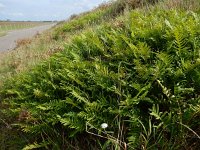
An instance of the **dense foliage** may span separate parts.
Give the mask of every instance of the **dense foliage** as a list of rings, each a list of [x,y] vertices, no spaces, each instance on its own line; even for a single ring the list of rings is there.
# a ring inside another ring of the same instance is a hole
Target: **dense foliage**
[[[71,43],[66,44],[64,51],[56,54],[46,61],[29,72],[21,74],[5,82],[3,89],[1,93],[4,105],[8,105],[11,108],[4,110],[6,114],[16,118],[11,121],[14,127],[26,133],[27,146],[23,145],[25,149],[31,149],[44,147],[46,149],[143,149],[186,149],[190,148],[197,149],[199,138],[199,121],[200,99],[199,95],[200,83],[200,19],[199,15],[191,11],[190,12],[174,10],[162,10],[154,9],[150,11],[135,10],[119,18],[111,23],[105,23],[92,29],[86,30],[79,35],[75,36]],[[104,129],[100,126],[104,123],[108,124],[108,127]]]

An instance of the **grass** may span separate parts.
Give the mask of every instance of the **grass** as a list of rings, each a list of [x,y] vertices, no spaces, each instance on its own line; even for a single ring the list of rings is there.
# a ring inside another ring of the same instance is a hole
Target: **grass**
[[[17,30],[22,29],[29,28],[41,25],[44,25],[48,23],[46,22],[23,22],[17,21],[19,22],[13,21],[0,21],[0,36],[2,36],[6,35],[7,32],[13,30]]]
[[[43,60],[47,59],[50,56],[54,53],[63,49],[63,42],[61,41],[55,41],[51,39],[51,33],[47,31],[47,32],[41,35],[37,35],[32,39],[24,39],[17,42],[17,48],[13,51],[5,52],[1,52],[0,55],[1,59],[0,60],[0,75],[0,85],[2,85],[2,81],[3,81],[7,78],[24,71],[34,66]]]
[[[7,34],[5,32],[1,31],[0,34],[0,36],[5,36]]]
[[[199,112],[200,64],[199,59],[200,39],[199,12],[198,1],[181,1],[169,0],[153,5],[146,5],[142,3],[136,7],[134,0],[126,0],[102,5],[98,8],[78,16],[74,16],[68,21],[60,24],[54,29],[32,39],[28,39],[19,42],[19,47],[14,51],[2,54],[0,61],[0,77],[2,82],[0,95],[2,99],[1,119],[0,124],[3,131],[10,134],[2,134],[0,138],[2,149],[11,149],[17,145],[19,149],[32,149],[36,148],[53,149],[168,149],[199,149]],[[102,129],[101,125],[106,123],[109,127]]]

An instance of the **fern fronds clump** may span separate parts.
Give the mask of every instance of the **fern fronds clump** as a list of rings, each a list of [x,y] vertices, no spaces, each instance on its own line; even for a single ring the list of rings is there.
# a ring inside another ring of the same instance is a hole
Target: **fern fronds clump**
[[[72,149],[78,147],[82,149],[100,149],[103,147],[110,149],[114,148],[129,149],[139,148],[144,149],[180,149],[189,145],[188,136],[192,133],[187,129],[190,128],[197,132],[199,131],[191,120],[197,113],[199,102],[200,74],[200,68],[199,53],[200,47],[199,34],[200,28],[198,15],[192,12],[186,12],[173,10],[169,11],[164,10],[160,11],[156,9],[149,12],[144,12],[137,10],[131,12],[125,16],[122,25],[106,23],[93,29],[89,29],[74,37],[71,43],[67,44],[64,51],[54,55],[45,62],[35,68],[30,72],[19,75],[5,82],[4,88],[1,92],[4,102],[9,103],[10,107],[10,111],[15,113],[19,117],[22,112],[27,111],[26,116],[20,119],[16,119],[15,125],[20,129],[33,135],[32,145],[26,146],[25,149],[30,149],[30,147],[39,147],[38,142],[47,149]],[[109,124],[105,130],[100,127],[102,123]],[[84,137],[84,143],[90,143],[83,145],[77,140]],[[188,127],[184,128],[183,124]]]

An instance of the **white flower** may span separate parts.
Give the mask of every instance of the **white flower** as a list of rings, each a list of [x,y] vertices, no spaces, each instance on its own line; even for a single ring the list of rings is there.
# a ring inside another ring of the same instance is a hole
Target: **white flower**
[[[173,95],[170,97],[175,98],[175,96]]]
[[[102,123],[101,125],[101,129],[102,128],[104,129],[108,127],[108,124],[106,123]]]

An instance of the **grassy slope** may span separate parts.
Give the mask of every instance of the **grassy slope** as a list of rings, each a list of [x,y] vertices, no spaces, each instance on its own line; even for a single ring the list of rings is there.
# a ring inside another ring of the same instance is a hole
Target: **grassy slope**
[[[125,147],[125,142],[130,149],[135,146],[146,148],[155,148],[159,146],[163,149],[171,147],[178,149],[191,146],[189,138],[193,136],[189,130],[180,124],[184,124],[194,130],[198,133],[198,128],[191,119],[198,118],[199,100],[197,91],[199,87],[198,80],[199,57],[196,52],[199,48],[199,15],[192,13],[188,13],[184,11],[166,10],[161,10],[162,5],[151,10],[136,10],[109,22],[105,23],[104,16],[110,19],[113,17],[104,15],[111,10],[104,8],[89,14],[85,14],[79,18],[73,20],[64,25],[60,25],[53,33],[53,38],[59,41],[54,41],[51,36],[46,42],[46,37],[39,37],[30,45],[24,45],[12,54],[6,54],[4,60],[4,64],[8,64],[8,56],[16,60],[20,59],[19,64],[7,66],[0,70],[3,78],[8,75],[8,69],[12,73],[19,72],[41,61],[45,55],[50,56],[46,50],[50,48],[47,43],[54,43],[53,46],[60,45],[62,40],[71,41],[65,45],[64,51],[52,56],[50,59],[33,69],[31,73],[23,73],[6,82],[2,91],[2,96],[12,100],[4,102],[11,102],[13,112],[9,114],[17,118],[16,122],[21,124],[21,128],[29,134],[31,133],[32,137],[26,135],[25,138],[30,143],[42,141],[41,145],[34,144],[28,147],[37,147],[44,146],[48,149],[62,149],[71,147],[84,149],[93,148],[97,149],[104,145],[109,148],[117,146]],[[109,139],[115,138],[106,142],[90,133],[97,134],[106,137],[99,127],[104,122],[109,124]],[[41,42],[41,47],[34,47],[42,52],[32,54],[27,50]],[[78,142],[83,137],[87,137],[83,142],[85,143],[89,142],[89,145]],[[9,123],[14,121],[3,118],[5,122]],[[72,33],[78,33],[72,37],[67,37]],[[173,3],[168,3],[169,7],[175,6]],[[89,130],[85,131],[85,125],[89,126]],[[94,144],[93,138],[100,141]],[[21,53],[18,58],[16,58],[16,53]],[[117,142],[118,139],[124,143]],[[69,140],[69,135],[73,137]],[[140,118],[139,122],[136,118]],[[192,144],[197,142],[194,140]],[[157,132],[150,132],[153,130]],[[15,133],[18,135],[22,133]]]

